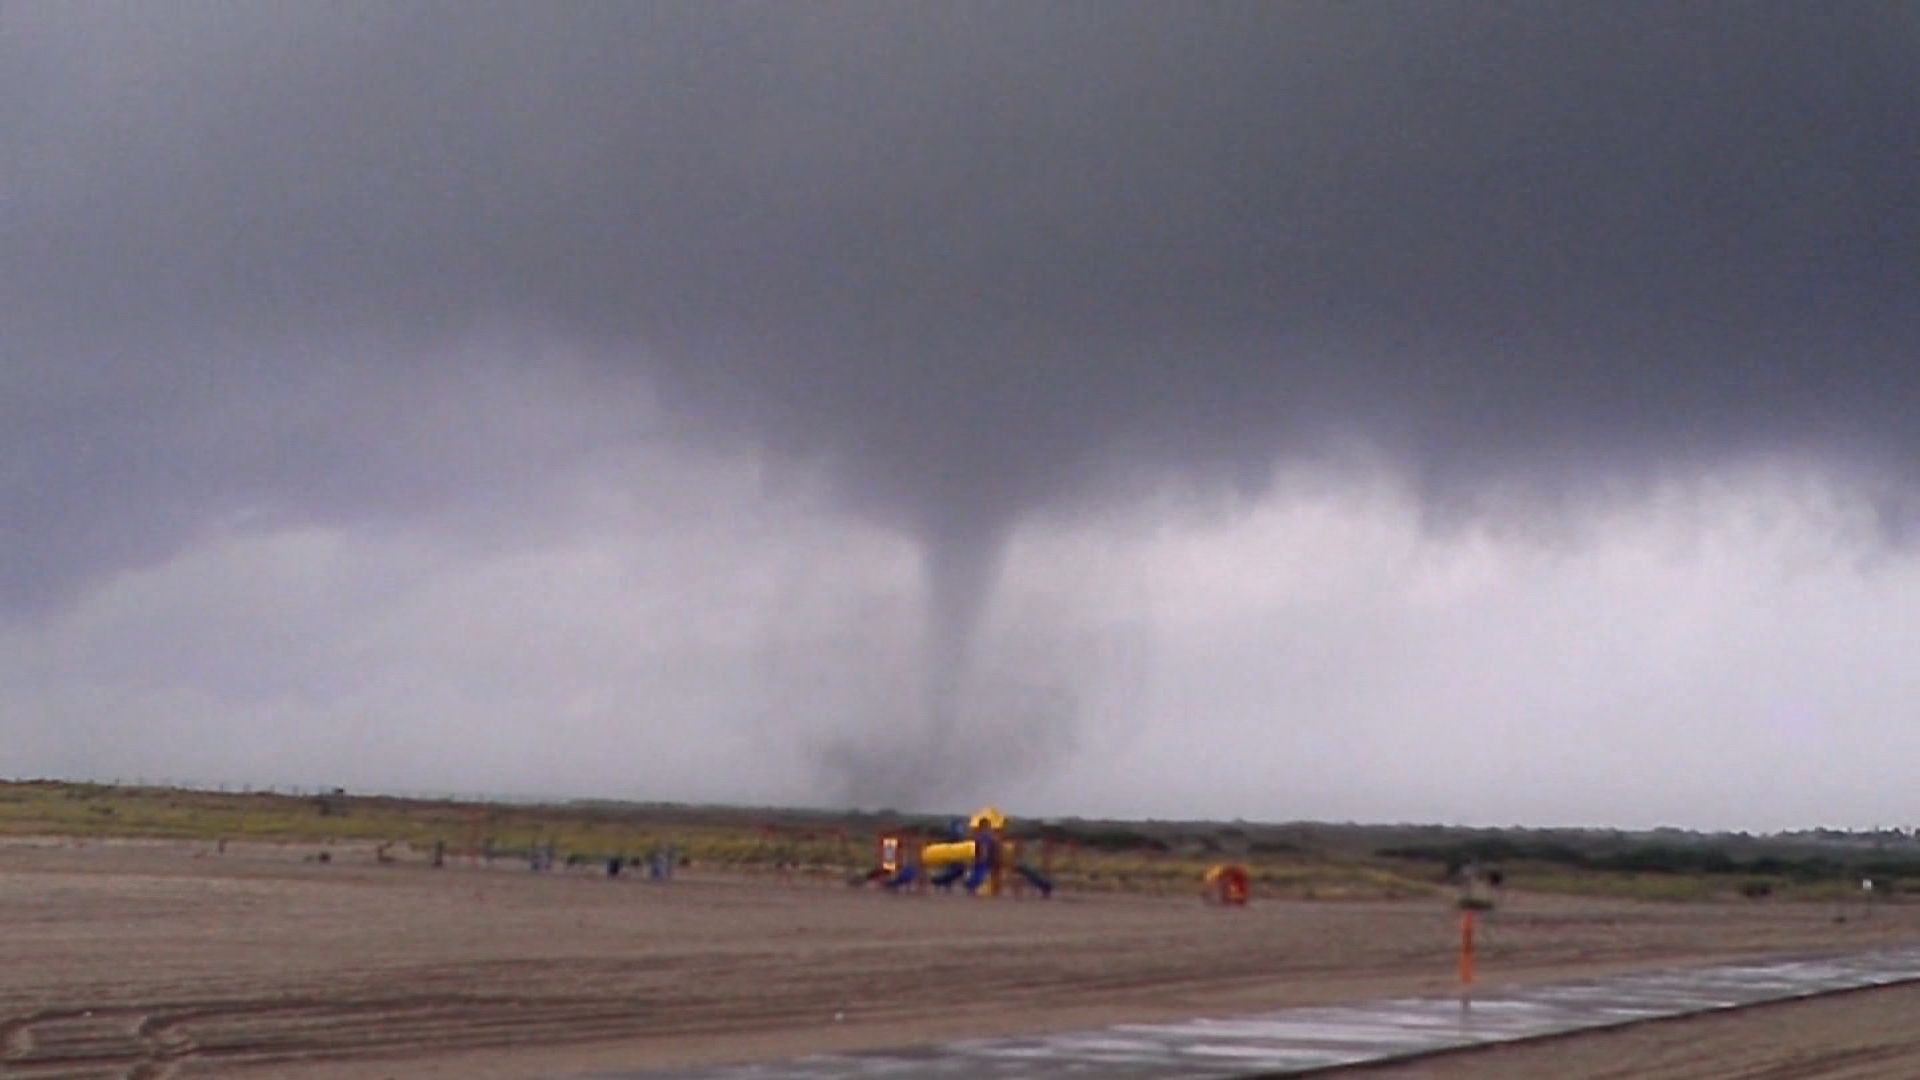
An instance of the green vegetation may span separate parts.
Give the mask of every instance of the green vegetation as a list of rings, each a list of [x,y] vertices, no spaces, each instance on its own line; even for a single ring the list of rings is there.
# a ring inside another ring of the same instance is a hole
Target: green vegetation
[[[1691,836],[1689,842],[1661,839],[1636,841],[1609,834],[1540,838],[1521,835],[1477,835],[1452,841],[1385,846],[1376,851],[1380,857],[1444,865],[1443,877],[1468,864],[1516,868],[1529,889],[1652,899],[1694,899],[1737,894],[1756,901],[1777,895],[1825,899],[1858,892],[1861,880],[1870,878],[1881,896],[1920,890],[1920,848],[1907,839],[1894,840],[1882,834],[1866,840],[1828,835],[1765,839],[1738,837],[1717,840]]]
[[[518,857],[550,844],[561,861],[599,861],[671,848],[693,866],[838,878],[857,876],[873,866],[880,832],[902,832],[911,844],[945,835],[946,816],[583,801],[540,805],[324,794],[226,793],[170,788],[35,781],[0,784],[0,835],[52,835],[331,845],[383,845],[425,854],[443,843],[448,854]],[[1024,862],[1044,867],[1062,886],[1072,890],[1191,893],[1210,864],[1228,860],[1246,863],[1264,895],[1312,898],[1382,899],[1435,894],[1434,884],[1371,860],[1331,857],[1304,849],[1294,840],[1209,823],[1015,822],[1010,832]]]
[[[1480,829],[1304,823],[1036,820],[1015,817],[1010,830],[1022,861],[1043,867],[1067,890],[1193,893],[1208,866],[1227,861],[1245,864],[1260,895],[1328,899],[1448,897],[1463,865],[1499,868],[1509,889],[1661,900],[1745,897],[1753,901],[1857,896],[1861,878],[1873,878],[1878,899],[1920,892],[1920,838],[1891,829],[1860,835],[1823,830],[1763,837],[1656,831]],[[841,879],[861,877],[874,863],[880,833],[899,832],[908,846],[944,836],[949,816],[581,800],[543,805],[324,793],[218,792],[172,788],[34,781],[0,783],[0,835],[145,838],[373,847],[420,856],[442,846],[450,856],[522,857],[548,845],[561,860],[593,862],[671,849],[693,866]]]

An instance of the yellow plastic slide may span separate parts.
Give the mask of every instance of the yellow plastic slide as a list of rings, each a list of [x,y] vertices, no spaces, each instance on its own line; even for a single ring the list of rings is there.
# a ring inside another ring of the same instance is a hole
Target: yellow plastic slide
[[[972,839],[961,841],[929,844],[924,847],[921,854],[922,865],[927,868],[958,863],[971,863],[975,854],[975,843]]]

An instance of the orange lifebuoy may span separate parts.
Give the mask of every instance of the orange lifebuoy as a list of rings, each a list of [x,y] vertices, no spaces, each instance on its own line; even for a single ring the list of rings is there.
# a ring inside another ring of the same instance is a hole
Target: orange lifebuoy
[[[1251,892],[1251,879],[1247,868],[1238,864],[1219,864],[1207,870],[1202,897],[1210,902],[1228,905],[1243,905],[1248,902]]]

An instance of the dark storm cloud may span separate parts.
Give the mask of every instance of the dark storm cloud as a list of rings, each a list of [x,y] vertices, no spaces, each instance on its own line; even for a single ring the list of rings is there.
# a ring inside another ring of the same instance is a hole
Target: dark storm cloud
[[[408,512],[421,496],[617,435],[524,425],[509,403],[447,395],[492,371],[471,355],[474,328],[503,327],[645,380],[686,433],[824,462],[856,505],[931,540],[936,584],[992,579],[993,547],[1021,514],[1148,470],[1258,482],[1275,459],[1351,435],[1380,446],[1441,497],[1492,477],[1545,479],[1782,449],[1901,469],[1916,448],[1914,342],[1920,341],[1920,18],[1905,4],[1401,4],[524,5],[8,3],[0,12],[4,488],[8,600],[25,603],[179,544],[209,515],[264,504],[326,515]],[[419,416],[447,399],[474,414],[439,427]]]

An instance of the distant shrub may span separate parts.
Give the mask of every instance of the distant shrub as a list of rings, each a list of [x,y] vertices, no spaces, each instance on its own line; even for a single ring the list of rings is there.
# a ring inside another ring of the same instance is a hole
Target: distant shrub
[[[1920,859],[1891,857],[1844,863],[1822,853],[1794,857],[1772,854],[1744,860],[1717,846],[1662,843],[1586,851],[1559,842],[1527,842],[1487,836],[1449,844],[1418,844],[1376,849],[1377,856],[1439,863],[1446,867],[1449,876],[1468,864],[1527,861],[1601,872],[1667,875],[1695,874],[1716,875],[1744,875],[1809,883],[1864,876],[1880,879],[1920,876]]]
[[[1161,852],[1169,851],[1169,844],[1163,839],[1135,830],[1118,827],[1089,829],[1069,836],[1071,840],[1089,849],[1101,851],[1138,851],[1143,850]]]

